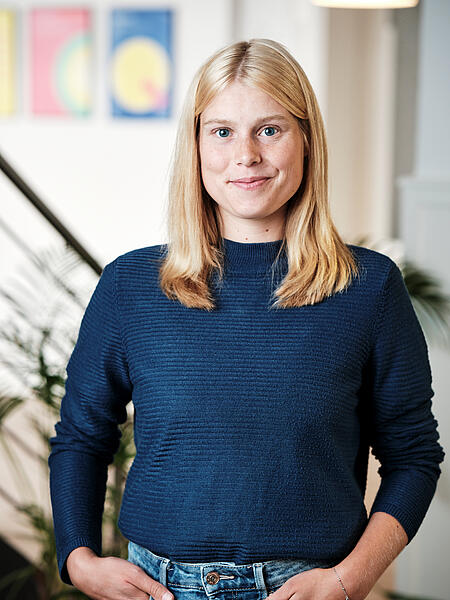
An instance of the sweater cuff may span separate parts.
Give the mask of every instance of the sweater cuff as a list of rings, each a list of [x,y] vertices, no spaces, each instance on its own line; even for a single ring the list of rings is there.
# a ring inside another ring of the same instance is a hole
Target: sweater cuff
[[[72,551],[78,547],[85,546],[90,548],[99,556],[101,556],[101,548],[92,539],[85,537],[79,537],[66,544],[63,548],[58,550],[58,568],[61,580],[68,585],[73,585],[68,572],[66,563],[69,555]]]
[[[374,502],[369,515],[369,520],[374,512],[384,512],[392,516],[397,519],[404,529],[408,537],[407,546],[418,531],[418,526],[416,522],[410,519],[403,509],[393,504],[380,501],[381,502]]]

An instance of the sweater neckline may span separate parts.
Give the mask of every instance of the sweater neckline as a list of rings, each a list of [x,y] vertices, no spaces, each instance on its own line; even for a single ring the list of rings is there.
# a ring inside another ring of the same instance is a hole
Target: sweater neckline
[[[265,242],[239,242],[226,238],[222,238],[223,242],[223,249],[226,263],[229,269],[234,272],[244,272],[248,273],[253,272],[258,273],[265,272],[272,267],[283,241],[283,239]],[[284,250],[281,256],[285,255]]]

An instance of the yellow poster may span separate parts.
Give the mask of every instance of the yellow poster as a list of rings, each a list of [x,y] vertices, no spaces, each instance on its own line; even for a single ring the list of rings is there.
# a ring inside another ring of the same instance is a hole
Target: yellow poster
[[[16,109],[15,55],[15,16],[13,11],[4,9],[0,9],[0,115],[8,115],[14,113]]]

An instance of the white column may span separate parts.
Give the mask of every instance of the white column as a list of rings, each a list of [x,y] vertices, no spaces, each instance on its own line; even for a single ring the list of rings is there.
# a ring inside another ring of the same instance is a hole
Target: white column
[[[423,0],[420,4],[420,25],[418,63],[417,118],[414,170],[410,176],[401,178],[397,181],[400,202],[399,221],[400,235],[404,242],[407,256],[425,269],[432,272],[444,283],[446,291],[450,292],[450,149],[449,145],[450,131],[449,107],[450,103],[450,84],[449,73],[450,37],[448,31],[450,20],[450,3],[446,0]],[[447,598],[450,581],[448,562],[450,550],[450,412],[448,401],[450,386],[450,352],[428,339],[431,367],[432,365],[434,395],[432,408],[439,425],[440,442],[447,454],[441,466],[442,472],[433,501],[422,525],[411,544],[397,558],[397,584],[399,591],[434,598]]]

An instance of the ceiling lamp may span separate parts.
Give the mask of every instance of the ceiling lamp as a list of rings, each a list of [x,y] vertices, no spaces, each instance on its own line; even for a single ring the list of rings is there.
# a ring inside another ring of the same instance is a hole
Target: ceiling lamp
[[[384,9],[405,8],[417,6],[419,0],[311,0],[312,3],[318,6],[334,8],[343,8],[366,9]]]

